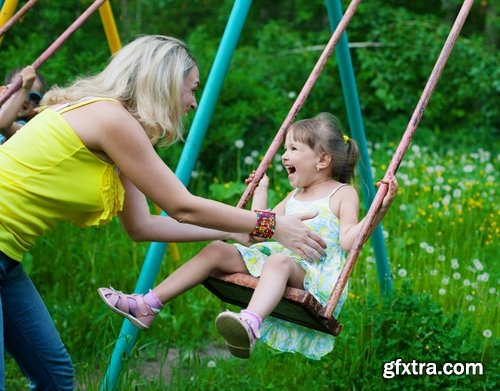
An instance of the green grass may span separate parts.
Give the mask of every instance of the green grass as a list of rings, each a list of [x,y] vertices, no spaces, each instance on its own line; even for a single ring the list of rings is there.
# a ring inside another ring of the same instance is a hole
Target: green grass
[[[168,304],[150,331],[142,332],[128,362],[122,372],[121,390],[250,390],[295,389],[326,390],[338,389],[365,390],[432,390],[436,389],[469,390],[494,390],[498,381],[499,366],[498,287],[500,280],[498,264],[499,217],[498,174],[498,156],[484,149],[474,148],[432,150],[413,144],[398,172],[400,192],[383,223],[394,286],[393,296],[380,298],[374,257],[370,242],[366,245],[351,278],[349,298],[339,318],[345,326],[332,353],[320,361],[313,361],[296,354],[279,354],[259,343],[251,360],[237,360],[224,354],[221,338],[216,334],[213,321],[217,313],[227,307],[200,286]],[[25,260],[25,265],[39,289],[74,360],[80,390],[98,390],[121,325],[121,318],[107,310],[96,293],[96,287],[110,285],[129,292],[135,285],[148,244],[132,243],[116,221],[100,229],[81,230],[64,224],[39,241]],[[383,379],[383,364],[398,358],[405,362],[481,362],[484,366],[483,376],[397,376],[392,379]],[[204,243],[178,245],[179,260],[171,250],[167,252],[159,274],[162,278],[200,249]],[[374,166],[374,178],[381,178],[396,146],[389,144],[372,144],[370,150]],[[7,360],[7,389],[20,389],[26,382],[11,360]],[[288,187],[283,180],[276,180],[273,197],[280,197]],[[236,184],[219,179],[218,184],[230,194]],[[277,163],[270,173],[272,179],[282,176]]]

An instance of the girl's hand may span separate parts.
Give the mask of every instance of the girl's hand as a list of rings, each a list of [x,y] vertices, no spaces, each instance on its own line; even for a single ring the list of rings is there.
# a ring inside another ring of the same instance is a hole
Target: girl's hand
[[[388,183],[388,189],[387,193],[383,199],[381,208],[385,211],[387,210],[393,201],[397,193],[398,189],[398,184],[397,180],[395,176],[394,176],[392,177],[391,177]],[[380,185],[380,182],[377,184]]]
[[[265,189],[267,190],[269,185],[269,178],[265,173],[257,185],[258,188]],[[245,181],[245,184],[248,186],[253,180],[255,176],[255,170],[253,170],[251,174],[249,176]]]
[[[35,69],[32,65],[30,65],[24,68],[23,68],[19,74],[21,76],[22,80],[22,88],[27,90],[31,89],[37,77]]]

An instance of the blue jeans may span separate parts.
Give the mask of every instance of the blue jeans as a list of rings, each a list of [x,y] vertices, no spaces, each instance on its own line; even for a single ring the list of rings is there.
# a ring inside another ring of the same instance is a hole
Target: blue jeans
[[[32,390],[73,390],[74,369],[71,360],[43,301],[32,282],[23,269],[22,264],[8,257],[0,251],[0,390],[5,391],[5,373],[4,350],[10,354],[30,381]]]

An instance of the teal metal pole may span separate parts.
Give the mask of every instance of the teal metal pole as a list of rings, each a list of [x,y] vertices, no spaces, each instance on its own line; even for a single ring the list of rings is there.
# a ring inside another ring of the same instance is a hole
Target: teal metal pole
[[[371,169],[371,165],[366,142],[365,133],[354,73],[348,45],[347,33],[344,32],[340,41],[336,48],[336,55],[344,98],[347,110],[348,120],[352,133],[358,144],[362,163],[358,168],[363,184],[361,188],[366,208],[368,210],[376,194]],[[382,294],[388,294],[392,292],[392,283],[386,250],[383,235],[382,227],[379,224],[374,231],[371,238],[376,260],[378,276]],[[340,0],[326,0],[327,11],[332,32],[340,21],[342,17],[342,9]]]
[[[251,5],[251,0],[237,0],[234,4],[213,64],[187,139],[180,158],[176,174],[181,181],[187,186],[201,147],[202,142],[205,135],[221,90],[225,76],[245,22]],[[123,363],[129,356],[136,342],[139,330],[127,320],[124,321],[101,387],[101,391],[115,391]],[[160,268],[161,262],[166,251],[166,243],[152,242],[149,247],[136,285],[135,292],[142,293],[147,292],[153,285]]]

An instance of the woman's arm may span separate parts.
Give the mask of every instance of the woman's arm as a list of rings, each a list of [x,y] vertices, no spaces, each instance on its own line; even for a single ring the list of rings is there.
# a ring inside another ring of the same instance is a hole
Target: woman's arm
[[[210,229],[188,224],[183,224],[168,216],[163,215],[152,215],[145,196],[127,179],[125,175],[121,174],[120,177],[125,190],[125,197],[123,210],[119,216],[123,226],[131,238],[136,241],[180,242],[200,241],[211,240],[236,240],[238,236],[228,232]]]
[[[156,153],[140,124],[121,105],[109,102],[99,102],[66,112],[62,115],[75,130],[85,145],[90,149],[104,152],[119,167],[121,171],[136,188],[181,224],[190,224],[234,233],[249,233],[254,230],[257,220],[256,213],[227,205],[219,202],[192,195]],[[276,218],[276,226],[273,238],[288,248],[302,256],[309,246],[316,250],[315,258],[319,258],[324,252],[325,243],[321,237],[307,228],[300,219],[312,218],[315,214],[304,214],[296,216],[280,216]]]

